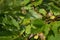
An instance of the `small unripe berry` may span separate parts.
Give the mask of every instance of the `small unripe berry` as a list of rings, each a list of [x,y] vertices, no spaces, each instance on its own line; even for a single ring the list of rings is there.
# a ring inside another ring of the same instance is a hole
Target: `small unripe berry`
[[[50,19],[55,19],[55,16],[51,16]]]
[[[34,39],[38,39],[38,35],[36,35],[35,34]]]

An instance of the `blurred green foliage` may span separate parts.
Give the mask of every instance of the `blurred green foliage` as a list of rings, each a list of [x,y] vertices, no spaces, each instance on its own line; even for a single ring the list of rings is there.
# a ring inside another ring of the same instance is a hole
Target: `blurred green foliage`
[[[60,40],[60,0],[0,0],[0,40],[36,40],[38,39],[34,39],[34,36],[37,35],[39,36],[38,40],[56,40]],[[49,18],[52,16],[54,16],[55,18],[52,17],[52,19]]]

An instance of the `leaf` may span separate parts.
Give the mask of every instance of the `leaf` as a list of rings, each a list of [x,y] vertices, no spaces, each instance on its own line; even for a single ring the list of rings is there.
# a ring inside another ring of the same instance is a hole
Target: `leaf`
[[[0,35],[0,40],[14,40],[10,37],[6,36],[2,37]]]
[[[0,40],[13,40],[12,35],[15,35],[11,32],[6,30],[5,29],[2,33],[0,29]],[[2,28],[2,30],[3,30],[3,29]]]
[[[26,31],[24,31],[28,34],[32,33],[31,32],[31,26],[29,25],[27,26],[26,27]]]
[[[56,34],[58,31],[57,32],[59,25],[60,27],[60,21],[55,21],[57,22],[53,22],[51,23],[53,32]]]
[[[55,11],[57,10],[54,11],[53,9],[53,12],[55,16],[60,15],[60,11]]]
[[[13,7],[17,7],[20,6],[20,1],[22,0],[11,0],[11,1],[8,5]]]
[[[46,37],[46,34],[47,36],[50,30],[51,25],[47,24],[45,24],[44,29],[43,29]]]
[[[20,33],[21,36],[25,31],[24,28]]]
[[[5,16],[3,19],[2,23],[8,24],[11,25],[11,21],[9,16]]]
[[[39,12],[45,16],[46,16],[46,12],[47,13],[45,9],[39,9]]]
[[[6,17],[4,18],[3,19],[4,24],[5,23],[9,23],[7,17]]]
[[[48,40],[55,40],[53,35],[49,37],[48,36]]]
[[[11,21],[13,25],[17,27],[17,29],[20,29],[19,23],[12,17],[11,16]]]
[[[32,2],[32,5],[37,6],[41,4],[42,4],[43,0],[36,0],[38,1]]]
[[[23,0],[22,2],[21,0],[21,5],[25,5],[29,3],[31,1],[29,0]]]
[[[48,37],[48,40],[60,40],[60,34],[56,34],[55,37],[52,35]]]
[[[60,8],[54,4],[52,3],[50,5],[53,13],[55,14],[53,15],[60,15]]]
[[[60,40],[60,34],[56,34],[55,36],[55,40]]]
[[[29,6],[25,6],[24,9],[29,10],[33,8]]]
[[[39,19],[35,19],[32,23],[34,27],[35,25],[35,29],[32,29],[32,33],[34,33],[34,34],[42,32],[44,27],[45,26],[44,21],[43,21]]]
[[[22,24],[24,25],[28,25],[30,23],[30,19],[24,19]]]
[[[37,29],[36,28],[32,23],[31,26],[33,29]]]
[[[37,19],[42,19],[42,15],[38,14],[37,12],[33,10],[29,10],[30,14],[31,12],[32,17],[33,17]]]
[[[43,20],[39,19],[35,19],[32,23],[35,27],[40,28],[44,25],[45,25]]]

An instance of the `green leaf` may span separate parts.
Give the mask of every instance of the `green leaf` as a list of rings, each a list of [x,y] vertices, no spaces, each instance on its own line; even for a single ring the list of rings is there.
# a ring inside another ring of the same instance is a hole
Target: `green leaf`
[[[60,40],[60,34],[56,34],[55,37],[53,35],[49,36],[48,35],[48,40]]]
[[[25,5],[29,3],[31,1],[29,0],[23,0],[22,2],[21,0],[21,5]]]
[[[55,16],[60,15],[60,11],[52,10]]]
[[[0,36],[0,40],[13,40],[11,37],[5,36],[4,37]]]
[[[34,27],[35,25],[35,29],[32,29],[32,33],[34,33],[34,34],[42,32],[44,27],[45,26],[44,21],[43,21],[39,19],[35,19],[32,23]]]
[[[42,19],[42,15],[38,14],[37,12],[33,10],[29,10],[29,11],[34,18],[38,19]]]
[[[39,12],[45,16],[46,16],[46,12],[47,13],[45,9],[39,9]]]
[[[11,21],[9,16],[5,16],[3,19],[2,23],[8,24],[11,25]]]
[[[28,34],[32,33],[31,32],[31,25],[27,25],[29,26],[26,26],[26,31],[24,31]]]
[[[53,22],[51,23],[53,32],[56,34],[58,32],[58,28],[60,25],[60,21],[55,21],[57,22]]]
[[[50,30],[51,25],[47,24],[45,24],[44,29],[43,28],[45,35],[49,35],[48,34]]]
[[[29,6],[25,6],[24,9],[29,10],[33,8]]]
[[[17,27],[17,29],[20,29],[19,23],[12,17],[11,16],[11,21],[13,25]]]
[[[36,28],[32,23],[31,26],[33,29],[37,29]]]
[[[24,28],[20,33],[21,36],[25,31]]]
[[[55,40],[60,40],[60,34],[56,34],[55,36]]]
[[[32,2],[32,5],[37,6],[41,4],[42,4],[43,0],[36,0],[38,1]]]
[[[53,35],[52,34],[49,38],[48,36],[48,40],[55,40],[55,39]]]
[[[12,35],[14,35],[12,32],[5,30],[1,32],[1,29],[0,32],[0,40],[13,40]],[[3,30],[3,29],[2,28],[2,30]]]
[[[39,19],[36,19],[31,23],[38,28],[40,28],[44,25],[45,25],[43,20]]]
[[[55,16],[56,15],[60,15],[60,8],[53,3],[50,4],[52,10]]]
[[[28,25],[30,23],[30,19],[24,19],[22,24],[24,25]]]

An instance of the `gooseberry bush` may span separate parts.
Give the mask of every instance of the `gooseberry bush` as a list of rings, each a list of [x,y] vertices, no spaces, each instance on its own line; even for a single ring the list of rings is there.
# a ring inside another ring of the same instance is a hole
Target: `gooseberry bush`
[[[0,40],[60,40],[60,0],[0,0]]]

